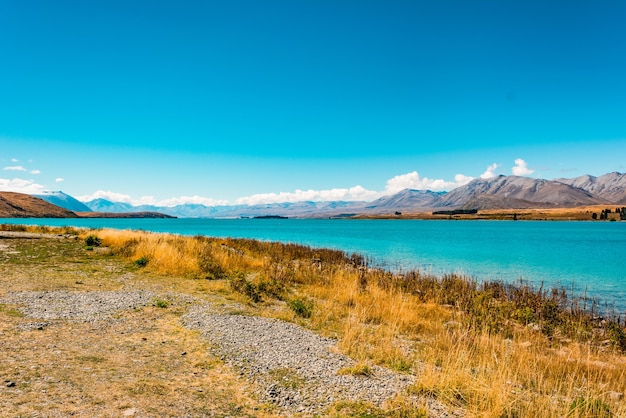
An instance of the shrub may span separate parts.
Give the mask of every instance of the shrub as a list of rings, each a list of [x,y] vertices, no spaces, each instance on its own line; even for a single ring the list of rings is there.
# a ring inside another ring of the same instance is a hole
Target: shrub
[[[90,235],[85,238],[85,244],[89,247],[98,247],[102,244],[102,240],[98,237],[95,235]]]
[[[263,279],[258,283],[257,288],[259,292],[271,297],[282,300],[284,296],[285,288],[283,282],[273,279]]]
[[[156,297],[153,301],[153,305],[159,308],[166,308],[169,306],[169,302],[168,301],[157,298]]]
[[[230,284],[232,289],[240,293],[245,295],[251,299],[254,303],[261,302],[261,295],[257,288],[254,284],[247,280],[244,273],[238,273],[230,279]]]
[[[117,250],[116,253],[124,257],[128,257],[130,258],[134,253],[136,249],[139,244],[139,240],[135,238],[134,238],[126,240]]]
[[[198,267],[203,278],[210,280],[218,280],[225,279],[227,276],[226,272],[220,264],[211,259],[203,257],[198,259]]]
[[[621,351],[626,352],[626,332],[620,328],[619,324],[614,322],[610,322],[607,326],[608,335],[611,342],[613,344],[621,350]]]
[[[308,299],[302,298],[296,298],[289,301],[288,305],[296,315],[305,318],[310,318],[312,315],[314,305],[312,301]]]
[[[135,260],[134,263],[136,266],[141,268],[146,267],[149,262],[149,258],[145,256],[144,256]]]

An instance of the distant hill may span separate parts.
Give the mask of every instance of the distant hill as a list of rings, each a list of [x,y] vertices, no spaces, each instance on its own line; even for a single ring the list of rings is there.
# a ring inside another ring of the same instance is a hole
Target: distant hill
[[[85,203],[85,204],[91,211],[98,212],[107,212],[116,213],[129,212],[134,211],[139,209],[127,203],[121,202],[112,202],[106,199],[98,198]]]
[[[48,191],[33,195],[31,196],[37,197],[57,206],[61,207],[74,212],[91,212],[91,209],[81,202],[71,196],[66,194],[61,191]]]
[[[50,203],[42,199],[26,194],[10,192],[0,192],[0,217],[5,218],[75,218],[79,216],[73,212]]]
[[[344,218],[359,215],[393,215],[397,212],[410,213],[460,209],[464,210],[565,208],[593,205],[626,205],[626,174],[615,172],[596,177],[587,175],[574,178],[549,180],[515,176],[500,176],[489,179],[476,179],[465,185],[448,192],[406,189],[370,202],[348,202],[344,201],[316,202],[311,201],[269,204],[209,206],[198,204],[185,204],[169,207],[150,205],[133,206],[127,203],[98,199],[83,203],[62,192],[51,192],[38,195],[46,200],[72,210],[81,216],[134,217],[162,217],[166,215],[174,217],[221,218],[258,217],[277,216],[295,218]]]
[[[158,212],[172,216],[187,218],[191,217],[204,218],[229,218],[271,216],[304,217],[312,217],[327,216],[352,210],[356,208],[362,209],[366,202],[345,202],[341,201],[329,202],[305,202],[283,203],[251,205],[238,205],[208,206],[197,204],[185,204],[169,207],[147,205],[133,206],[127,203],[113,202],[100,198],[85,203],[91,210],[100,212],[123,213],[133,211]]]
[[[597,177],[586,175],[570,179],[556,179],[556,181],[576,187],[586,191],[608,202],[618,204],[626,204],[626,174],[614,172]]]
[[[117,213],[136,212],[157,212],[177,217],[213,217],[221,208],[225,211],[233,207],[230,206],[218,207],[207,206],[198,204],[192,204],[178,205],[173,207],[169,207],[150,205],[144,205],[134,206],[128,203],[120,202],[114,202],[101,198],[84,203],[88,208],[95,212]]]
[[[421,190],[405,189],[393,195],[382,197],[368,204],[365,208],[371,210],[392,210],[396,211],[401,210],[410,210],[416,208],[427,208],[436,207],[446,193],[447,192],[435,192],[428,190],[425,191]]]
[[[500,208],[506,207],[513,208],[528,208],[535,207],[539,204],[547,207],[554,206],[571,207],[606,203],[606,200],[593,195],[587,191],[561,182],[541,179],[534,179],[526,177],[500,175],[490,179],[476,179],[464,186],[459,187],[446,194],[438,203],[438,207],[467,208],[472,201],[482,196],[491,196],[490,200],[482,199],[483,209]]]

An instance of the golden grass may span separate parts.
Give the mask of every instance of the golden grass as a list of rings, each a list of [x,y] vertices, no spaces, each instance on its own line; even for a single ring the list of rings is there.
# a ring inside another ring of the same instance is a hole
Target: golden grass
[[[519,324],[510,325],[506,335],[467,325],[474,323],[464,311],[437,303],[398,288],[386,286],[384,279],[335,258],[337,254],[326,254],[318,264],[305,257],[312,256],[304,249],[288,249],[246,241],[199,239],[114,231],[104,231],[97,233],[107,245],[122,248],[129,239],[140,241],[130,258],[146,256],[150,258],[149,267],[159,272],[194,277],[200,276],[198,257],[209,257],[230,275],[236,271],[265,280],[279,278],[292,294],[309,296],[316,302],[310,320],[297,320],[321,332],[339,337],[339,349],[362,362],[371,362],[418,375],[418,382],[413,390],[422,396],[432,396],[452,407],[458,407],[475,416],[584,416],[588,411],[576,405],[602,405],[618,416],[626,414],[626,407],[622,399],[612,398],[612,393],[626,393],[626,358],[618,351],[598,348],[589,342],[574,342],[549,336]]]
[[[582,317],[568,316],[563,312],[548,314],[556,304],[548,293],[538,295],[523,289],[515,292],[498,285],[481,287],[457,277],[431,278],[417,274],[400,278],[384,272],[363,268],[363,260],[336,251],[247,240],[215,239],[108,230],[80,231],[81,239],[95,233],[113,253],[123,256],[130,265],[144,256],[149,260],[144,268],[132,267],[149,278],[158,273],[161,286],[168,287],[167,276],[178,289],[219,295],[247,303],[251,313],[288,319],[339,339],[339,349],[359,361],[359,367],[344,373],[359,374],[375,363],[418,377],[410,393],[426,398],[434,398],[450,407],[465,410],[468,416],[493,417],[545,417],[626,416],[626,357],[607,329]],[[295,298],[307,298],[313,301],[312,315],[307,319],[291,311],[287,302]],[[258,293],[258,303],[252,302],[245,288]],[[220,280],[202,280],[217,272],[222,274]],[[148,379],[145,385],[168,392]],[[237,292],[231,284],[235,277],[240,283]],[[522,299],[532,301],[528,306],[517,305]],[[511,299],[499,299],[495,296],[504,293]],[[618,322],[617,327],[623,334],[624,326]],[[396,407],[406,411],[408,403]],[[145,391],[141,385],[132,390]]]

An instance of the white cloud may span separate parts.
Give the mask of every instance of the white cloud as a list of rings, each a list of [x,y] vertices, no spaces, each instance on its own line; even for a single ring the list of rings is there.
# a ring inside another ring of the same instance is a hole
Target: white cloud
[[[259,204],[296,202],[307,201],[362,201],[373,200],[381,196],[381,193],[368,190],[358,185],[350,188],[335,188],[327,190],[297,190],[293,192],[286,192],[258,194],[237,199],[237,204],[246,204],[250,205]]]
[[[19,160],[15,158],[12,158],[11,161],[12,162],[16,163],[20,161]]]
[[[414,171],[406,174],[396,176],[388,180],[386,184],[386,194],[395,193],[407,188],[419,190],[427,190],[438,191],[449,190],[466,184],[474,178],[458,173],[455,177],[455,181],[446,181],[442,179],[430,179],[426,177],[421,178],[417,171]]]
[[[515,160],[515,165],[512,169],[512,174],[518,176],[524,176],[532,174],[534,170],[528,168],[526,163],[523,159],[519,158]]]
[[[0,190],[7,191],[30,194],[43,192],[46,188],[44,186],[36,183],[32,180],[28,180],[16,178],[12,179],[6,179],[0,178]]]
[[[480,176],[481,179],[488,179],[492,178],[496,176],[495,171],[499,166],[499,164],[495,163],[486,168],[486,171],[482,174]]]
[[[198,204],[208,206],[228,205],[228,201],[224,200],[218,200],[209,198],[205,198],[200,196],[182,196],[177,198],[172,198],[160,201],[156,203],[159,206],[171,207],[179,205],[188,204]]]
[[[454,187],[459,187],[464,185],[468,183],[473,180],[474,180],[474,177],[468,176],[462,175],[464,174],[456,174],[455,177],[455,181],[457,185],[457,186]]]
[[[222,205],[226,205],[229,203],[224,200],[218,200],[200,197],[201,196],[183,196],[159,201],[153,196],[143,196],[137,199],[132,198],[130,195],[109,191],[104,191],[100,190],[90,195],[85,195],[76,197],[78,201],[87,202],[99,198],[115,202],[127,203],[134,206],[147,205],[151,205],[167,207],[171,207],[183,204],[200,204],[208,206]]]
[[[33,174],[41,174],[41,171],[36,169],[33,170],[32,169],[30,173]]]
[[[448,190],[461,186],[473,180],[473,177],[457,174],[454,181],[446,181],[442,179],[437,179],[421,178],[416,171],[400,175],[387,180],[385,190],[381,191],[369,190],[359,185],[349,188],[336,188],[325,190],[300,190],[298,189],[293,192],[286,192],[257,194],[237,199],[236,203],[249,205],[309,201],[371,201],[386,195],[396,193],[406,188],[422,190],[431,190],[435,191]]]
[[[65,181],[64,180],[64,178],[59,178],[61,177],[55,179],[55,180],[57,183]]]
[[[3,170],[10,171],[26,171],[26,169],[22,166],[8,166],[3,168],[5,169]]]
[[[90,195],[76,196],[76,199],[83,202],[87,202],[99,198],[115,202],[131,203],[132,199],[130,195],[123,194],[110,191],[104,191],[100,190]]]

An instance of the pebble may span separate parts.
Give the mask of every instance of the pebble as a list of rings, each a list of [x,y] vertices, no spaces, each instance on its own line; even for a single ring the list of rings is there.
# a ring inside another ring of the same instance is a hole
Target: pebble
[[[210,342],[218,347],[219,353],[226,361],[239,369],[243,376],[249,377],[265,389],[259,394],[264,401],[270,402],[289,413],[321,413],[337,399],[355,401],[361,400],[380,405],[400,392],[414,381],[414,376],[394,372],[374,365],[372,376],[339,375],[338,370],[355,365],[355,361],[348,356],[335,352],[336,340],[325,338],[294,324],[279,320],[252,316],[217,314],[202,306],[195,306],[181,319],[187,327],[200,331]]]
[[[21,305],[19,309],[28,317],[50,320],[66,319],[90,322],[108,318],[119,310],[133,309],[150,304],[155,297],[154,293],[143,291],[112,291],[90,292],[72,292],[60,290],[58,291],[32,292],[11,292],[2,299],[3,303]],[[42,329],[49,324],[44,322],[36,323],[36,329]]]
[[[337,351],[337,340],[323,337],[292,323],[270,318],[219,313],[214,307],[198,300],[183,301],[185,295],[180,295],[180,301],[188,306],[188,311],[181,319],[186,327],[200,332],[215,348],[215,354],[225,362],[236,367],[243,377],[257,383],[258,395],[263,401],[272,403],[288,415],[298,414],[309,415],[321,415],[334,401],[365,401],[379,405],[399,394],[415,381],[415,376],[396,372],[377,366],[371,366],[373,373],[367,376],[337,374],[340,370],[354,365],[356,361]],[[40,292],[13,292],[0,299],[0,303],[15,304],[27,317],[36,318],[42,321],[26,325],[30,329],[43,329],[50,325],[50,320],[69,320],[93,322],[107,319],[119,311],[134,309],[151,304],[156,295],[147,291],[114,291],[72,292],[59,290]],[[428,408],[437,412],[434,416],[449,416],[435,403]],[[124,416],[132,416],[138,413],[137,408],[130,408],[123,412]],[[6,381],[7,387],[13,387],[16,383]],[[161,344],[166,344],[168,340],[160,340]],[[184,351],[180,354],[184,357],[188,353]]]

